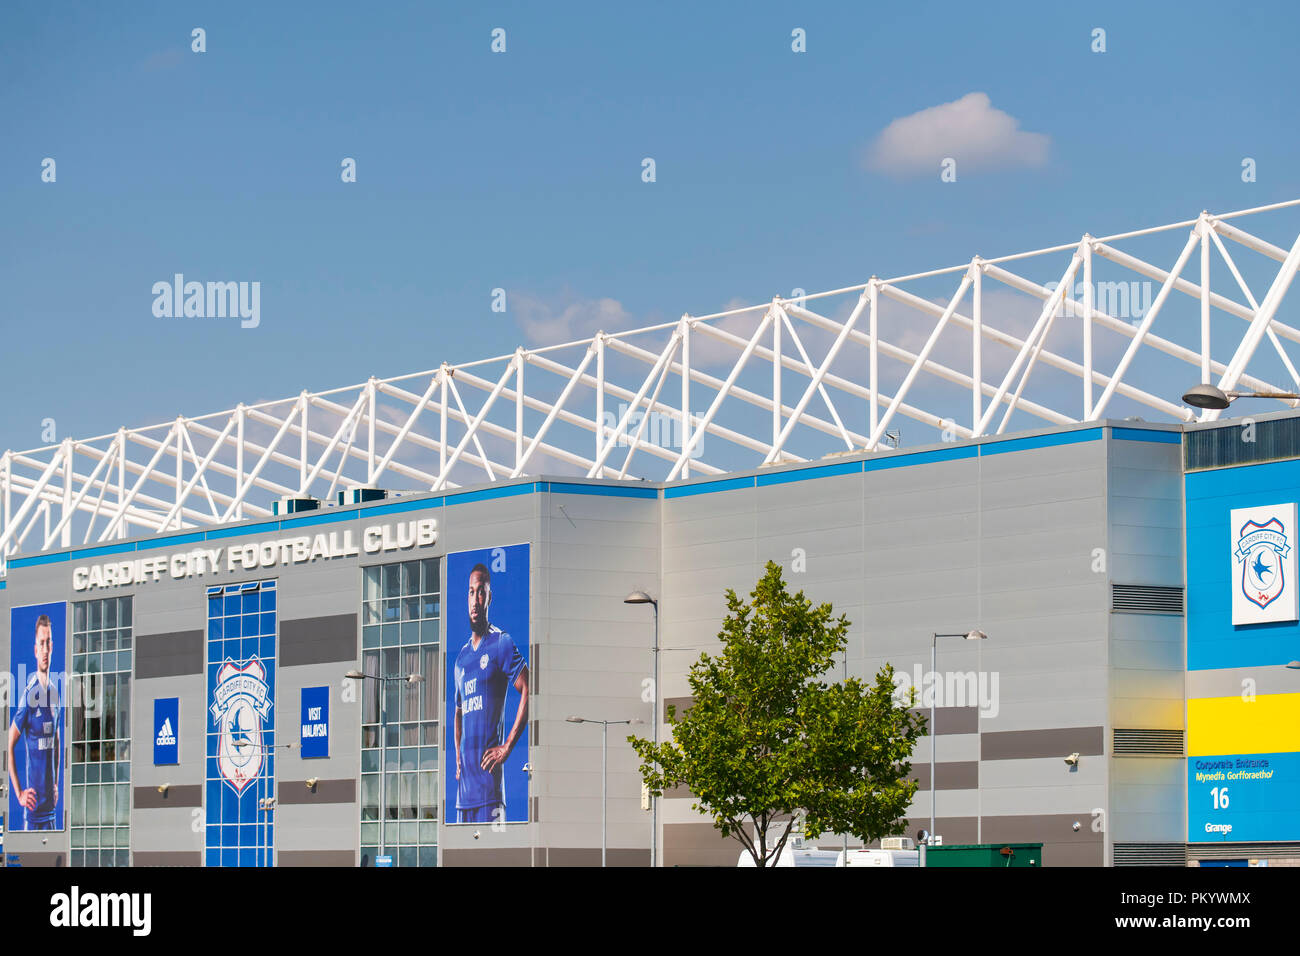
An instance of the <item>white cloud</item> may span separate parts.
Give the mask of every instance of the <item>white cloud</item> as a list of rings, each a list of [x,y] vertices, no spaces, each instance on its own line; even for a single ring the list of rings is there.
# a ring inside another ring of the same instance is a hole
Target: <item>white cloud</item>
[[[632,328],[639,324],[620,302],[612,298],[582,299],[566,292],[556,301],[548,301],[530,294],[516,292],[510,296],[509,307],[516,317],[517,324],[530,344],[538,346],[549,346],[594,336],[598,331],[613,332]]]
[[[881,132],[868,150],[867,163],[871,169],[895,175],[939,174],[941,160],[955,158],[958,178],[963,171],[1021,166],[1041,166],[1047,162],[1050,139],[1046,134],[1027,132],[1019,128],[1019,121],[1003,111],[993,108],[989,96],[982,92],[972,92],[955,101],[928,108],[894,120]]]

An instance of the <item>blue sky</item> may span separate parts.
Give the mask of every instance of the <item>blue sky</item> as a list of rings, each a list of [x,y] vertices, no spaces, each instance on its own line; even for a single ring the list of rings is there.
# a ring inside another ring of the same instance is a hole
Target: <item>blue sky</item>
[[[54,418],[58,437],[92,435],[272,398],[510,352],[531,328],[564,329],[563,310],[611,298],[624,322],[641,325],[745,302],[916,271],[1195,216],[1300,197],[1292,72],[1298,14],[1293,4],[1065,5],[657,4],[50,4],[10,0],[0,11],[0,360],[6,413],[0,420],[0,449],[39,447],[43,419]],[[870,168],[867,151],[891,121],[977,93],[1046,143],[1043,160],[1029,166],[1005,155],[950,182]],[[154,317],[152,285],[180,271],[189,279],[261,282],[261,324]],[[491,312],[491,289],[506,288],[510,312]],[[342,158],[356,158],[357,183],[340,182]],[[1257,160],[1258,182],[1241,182],[1242,157]],[[192,28],[206,29],[206,53],[190,52]],[[506,53],[489,51],[494,27],[506,29]],[[56,159],[57,182],[41,182],[42,158]],[[642,158],[655,158],[657,182],[641,182]],[[1106,29],[1106,53],[1090,51],[1093,28]],[[791,52],[793,28],[806,30],[807,53]]]

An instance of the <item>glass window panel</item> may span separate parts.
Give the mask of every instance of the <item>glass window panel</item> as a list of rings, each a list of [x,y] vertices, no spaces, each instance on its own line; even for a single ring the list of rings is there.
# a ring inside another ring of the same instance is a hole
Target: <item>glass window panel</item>
[[[87,765],[86,770],[86,781],[89,783],[97,783],[100,779],[100,767],[96,764],[92,765]]]
[[[372,750],[366,750],[362,751],[361,764],[363,774],[377,772],[379,765],[379,756],[378,751]]]
[[[421,740],[422,745],[431,745],[435,746],[439,744],[438,735],[438,721],[427,721],[421,724],[422,731]]]
[[[399,673],[400,663],[400,650],[397,648],[385,648],[382,653],[382,672],[384,676],[392,676]],[[390,716],[394,715],[396,710],[390,709]]]
[[[74,826],[85,823],[86,805],[86,788],[83,786],[74,786],[72,789],[72,819]]]
[[[395,623],[387,623],[382,626],[382,645],[385,647],[395,647],[400,645],[400,625]]]
[[[414,846],[407,846],[400,848],[397,852],[397,862],[400,867],[409,867],[413,868],[418,866],[418,848]]]
[[[72,784],[80,784],[85,782],[85,769],[84,765],[78,765],[74,764],[72,771]]]
[[[393,564],[382,566],[382,593],[385,598],[395,598],[400,597],[400,566]]]
[[[437,840],[437,822],[426,819],[422,819],[419,825],[420,831],[420,842],[424,844],[436,844]],[[422,811],[422,817],[424,816]]]
[[[436,802],[436,773],[428,771],[422,771],[417,774],[419,793],[419,804],[422,808],[430,806]]]
[[[87,636],[86,650],[90,652],[97,652],[102,648],[103,638],[102,632],[90,632]]]
[[[400,599],[394,598],[389,599],[385,599],[382,604],[382,617],[384,622],[396,622],[400,620],[401,608],[401,603]]]
[[[374,811],[378,806],[378,782],[379,778],[377,774],[363,774],[362,779],[361,801],[364,809]]]
[[[416,595],[420,594],[420,570],[418,562],[403,562],[400,566],[401,596]]]
[[[376,625],[363,627],[363,648],[375,648],[380,646],[381,634],[381,628]]]
[[[82,743],[74,743],[72,746],[72,759],[74,763],[85,760],[85,745]]]
[[[419,755],[419,769],[426,771],[436,770],[438,767],[438,748],[431,746],[425,746],[420,748]]]
[[[399,800],[399,774],[390,772],[385,775],[385,789],[384,800],[387,810],[386,815],[387,819],[396,819],[398,814]]]
[[[428,719],[437,717],[437,690],[439,686],[439,648],[426,646],[421,649],[420,672],[425,679],[420,686],[420,692],[422,699],[422,718]]]
[[[418,749],[414,747],[402,747],[400,753],[400,766],[401,770],[406,771],[416,770],[418,762]]]
[[[422,598],[421,611],[421,617],[426,618],[436,618],[440,616],[440,601],[438,595],[429,595]],[[437,632],[435,627],[433,632],[435,641]]]
[[[402,773],[400,777],[400,799],[401,815],[403,819],[416,819],[418,814],[418,798],[417,775],[413,773]]]
[[[86,807],[85,822],[90,825],[97,825],[100,821],[100,805],[98,792],[99,788],[94,786],[85,788],[86,798]]]
[[[401,730],[401,743],[403,747],[413,747],[419,744],[419,725],[416,723],[403,723]]]
[[[130,739],[126,739],[118,742],[117,759],[120,761],[129,761],[131,754],[131,743]],[[118,769],[121,769],[120,764]]]
[[[125,848],[129,846],[129,828],[124,826],[116,828],[116,846],[119,848]],[[115,865],[125,865],[125,862],[119,862]]]
[[[418,644],[420,640],[420,626],[418,622],[411,621],[400,624],[401,643],[404,645],[413,646]]]
[[[363,625],[376,625],[381,622],[380,603],[377,601],[364,604],[363,609]]]
[[[389,746],[384,749],[383,757],[384,765],[390,772],[398,769],[400,762],[400,749],[396,746]],[[395,729],[390,726],[390,730]]]
[[[117,732],[119,737],[130,738],[130,702],[131,698],[130,687],[130,676],[126,673],[119,673],[118,678],[118,711]]]
[[[116,802],[115,823],[123,827],[129,825],[129,814],[130,798],[128,785],[119,783],[115,785],[116,793]],[[117,845],[126,845],[123,841]]]
[[[112,762],[116,760],[116,751],[117,741],[113,740],[108,740],[102,743],[102,750],[101,759]]]
[[[103,614],[102,601],[96,600],[88,603],[88,629],[93,630],[102,628],[102,622]]]
[[[86,648],[86,635],[83,633],[74,633],[73,638],[73,651],[74,655],[79,655],[85,652]]]
[[[373,567],[368,567],[363,569],[363,600],[367,602],[377,600],[380,595],[380,568],[377,566]]]
[[[374,725],[363,727],[362,734],[362,746],[366,748],[377,748],[379,745],[379,728]]]
[[[114,629],[118,626],[117,621],[117,603],[116,599],[108,599],[104,601],[103,621],[102,626],[108,629]]]
[[[86,629],[86,602],[74,603],[74,631],[84,632]]]
[[[421,562],[423,568],[422,579],[422,594],[432,594],[440,592],[439,575],[439,559],[426,559]]]
[[[418,822],[413,822],[403,821],[399,827],[398,839],[401,844],[405,844],[412,845],[418,843]]]
[[[118,599],[118,626],[125,628],[130,627],[132,623],[132,597],[122,597]]]
[[[102,681],[105,691],[103,711],[102,735],[104,739],[117,737],[116,728],[117,708],[116,675],[110,674],[104,677]]]
[[[361,827],[361,839],[363,844],[369,844],[373,843],[377,845],[379,837],[379,828],[377,823],[363,823]]]
[[[104,630],[101,643],[100,650],[105,651],[116,651],[117,647],[117,631],[113,629]]]
[[[418,596],[406,597],[401,599],[402,610],[400,618],[404,621],[414,621],[420,617],[420,606],[421,602]]]
[[[421,846],[418,851],[419,855],[419,867],[437,867],[437,855],[438,851],[436,846]]]
[[[84,847],[86,840],[86,830],[82,828],[75,828],[72,833],[72,847]],[[76,854],[74,854],[74,866],[75,864],[75,858]]]

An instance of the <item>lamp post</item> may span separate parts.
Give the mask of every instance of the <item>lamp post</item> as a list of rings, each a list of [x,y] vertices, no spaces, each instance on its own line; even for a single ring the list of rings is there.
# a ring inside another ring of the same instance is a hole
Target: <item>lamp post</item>
[[[660,700],[659,695],[659,621],[657,601],[641,590],[635,590],[624,599],[624,603],[633,605],[650,604],[653,610],[654,624],[654,640],[652,649],[653,689],[652,739],[656,747],[659,741]],[[657,844],[658,840],[657,819],[657,800],[652,793],[650,799],[652,818],[651,865],[653,869],[657,864]]]
[[[625,724],[630,725],[644,723],[637,718],[610,721],[598,720],[576,716],[569,716],[566,721],[574,723],[593,723],[602,725],[602,833],[601,864],[602,868],[606,867],[607,843],[607,748],[608,726],[613,725]]]
[[[1192,387],[1181,398],[1187,405],[1208,410],[1225,410],[1236,398],[1266,398],[1286,400],[1300,400],[1300,394],[1295,393],[1271,391],[1265,392],[1243,392],[1234,390],[1224,391],[1205,382]]]
[[[936,815],[935,808],[937,790],[935,776],[935,754],[937,747],[937,730],[935,726],[936,693],[932,685],[929,732],[931,737],[930,780],[931,800],[930,831],[926,842],[934,840]],[[932,643],[931,682],[937,681],[937,639],[942,638],[961,638],[967,640],[986,640],[988,635],[978,629],[963,633],[933,633]]]
[[[423,676],[418,673],[395,675],[371,675],[355,669],[348,672],[344,677],[354,680],[375,680],[380,682],[380,706],[381,726],[380,733],[381,747],[379,779],[380,783],[379,802],[379,845],[378,856],[386,856],[385,833],[386,803],[386,791],[385,782],[387,773],[386,760],[386,732],[387,722],[386,695],[385,690],[388,683],[405,683],[413,685],[423,682]]]

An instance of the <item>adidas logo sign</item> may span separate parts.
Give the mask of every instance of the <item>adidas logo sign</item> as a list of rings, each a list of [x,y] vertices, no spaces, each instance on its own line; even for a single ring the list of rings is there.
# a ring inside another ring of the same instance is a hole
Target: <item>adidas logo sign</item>
[[[156,737],[156,746],[172,746],[176,744],[176,738],[170,722],[170,718],[166,718]]]

